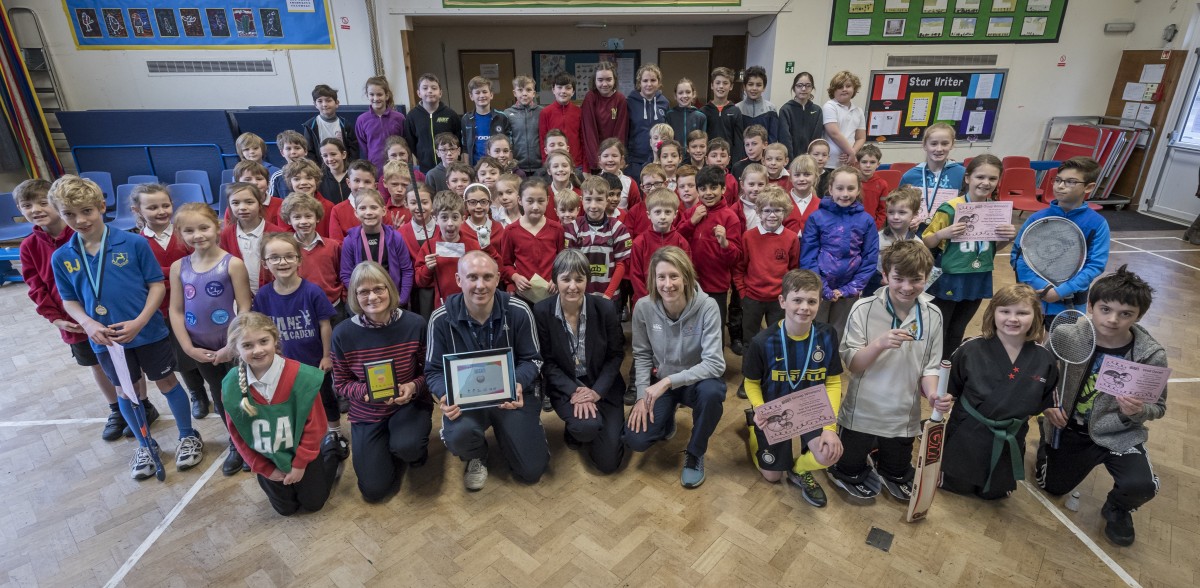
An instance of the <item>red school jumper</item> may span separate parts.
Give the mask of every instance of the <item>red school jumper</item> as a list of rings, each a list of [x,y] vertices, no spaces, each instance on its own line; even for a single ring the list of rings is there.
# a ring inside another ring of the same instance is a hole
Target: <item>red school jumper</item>
[[[864,211],[872,217],[875,221],[877,229],[882,229],[886,223],[886,203],[885,198],[888,192],[888,184],[882,179],[874,175],[862,182],[861,194]]]
[[[742,241],[745,251],[739,260],[733,275],[734,284],[741,295],[760,302],[771,302],[777,300],[782,291],[781,277],[789,271],[799,267],[800,245],[797,233],[781,226],[779,233],[764,233],[761,226],[744,232]]]
[[[819,209],[820,199],[815,193],[809,200],[807,206],[804,210],[800,210],[795,204],[795,198],[789,191],[789,197],[792,198],[793,206],[792,210],[784,221],[784,227],[797,233],[801,234],[808,218]]]
[[[691,249],[686,239],[681,236],[677,230],[672,229],[665,233],[659,233],[650,229],[635,238],[633,244],[629,258],[628,269],[626,277],[632,285],[633,293],[632,306],[640,299],[648,295],[647,280],[649,273],[648,265],[651,257],[659,249],[666,246],[676,246],[681,248],[687,256],[691,259]]]
[[[507,228],[501,254],[501,272],[504,280],[511,282],[512,276],[518,274],[530,279],[535,273],[548,281],[553,281],[552,270],[553,260],[565,245],[565,236],[562,226],[555,221],[548,218],[535,236],[518,221]]]
[[[58,237],[51,237],[43,228],[35,226],[32,233],[21,242],[19,249],[22,276],[29,289],[28,296],[35,304],[37,313],[51,323],[57,320],[76,322],[63,308],[62,301],[57,289],[51,258],[56,250],[71,241],[75,231],[65,224]],[[89,340],[85,333],[74,333],[60,329],[60,335],[65,344],[73,344]]]
[[[235,222],[226,225],[222,230],[220,235],[219,242],[221,248],[239,259],[243,259],[243,255],[239,245],[236,233],[238,224]],[[260,269],[258,278],[258,283],[260,287],[274,280],[268,269],[265,259],[260,262]],[[274,232],[282,232],[287,233],[291,231],[267,221],[264,227],[263,234],[264,235]],[[249,278],[254,279],[253,275]]]
[[[302,243],[302,260],[298,272],[300,277],[313,283],[322,289],[330,303],[336,306],[343,300],[345,292],[345,285],[341,283],[340,276],[341,241],[333,238],[322,237],[318,235],[311,246],[306,248]]]
[[[732,273],[741,254],[743,227],[736,214],[722,199],[712,208],[708,209],[705,217],[697,224],[693,225],[688,217],[679,228],[681,235],[692,244],[692,257],[701,289],[705,292],[728,292],[732,279]],[[722,248],[713,234],[713,230],[718,224],[725,228],[728,247]]]
[[[141,232],[142,236],[146,238],[151,249],[162,270],[166,289],[163,302],[160,309],[164,317],[169,321],[170,293],[170,268],[174,262],[190,254],[193,250],[183,243],[176,229],[172,226],[172,232],[167,247],[163,249],[154,238]]]

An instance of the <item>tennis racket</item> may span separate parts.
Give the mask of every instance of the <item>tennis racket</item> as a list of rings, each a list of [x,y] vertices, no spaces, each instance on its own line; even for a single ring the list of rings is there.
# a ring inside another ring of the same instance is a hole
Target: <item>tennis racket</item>
[[[1043,299],[1052,287],[1058,287],[1072,278],[1082,269],[1086,260],[1087,248],[1086,239],[1077,225],[1069,220],[1061,217],[1046,217],[1033,222],[1023,231],[1021,239],[1021,254],[1027,265],[1037,276],[1050,284],[1039,293]],[[1074,307],[1073,301],[1064,297],[1063,301],[1069,309]]]
[[[1055,316],[1051,325],[1048,343],[1050,349],[1059,359],[1060,377],[1054,394],[1056,406],[1062,411],[1066,377],[1067,366],[1082,364],[1090,360],[1095,351],[1096,341],[1094,327],[1087,315],[1076,309],[1068,309]],[[1052,446],[1057,449],[1061,430],[1055,428],[1052,440]]]

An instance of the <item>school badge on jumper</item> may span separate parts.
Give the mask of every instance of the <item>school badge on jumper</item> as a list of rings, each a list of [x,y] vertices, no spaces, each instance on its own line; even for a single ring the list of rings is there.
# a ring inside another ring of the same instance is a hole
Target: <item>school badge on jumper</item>
[[[814,352],[812,356],[812,361],[819,363],[823,361],[824,357],[824,353],[822,348],[818,346]]]
[[[114,252],[112,256],[111,262],[114,266],[119,267],[124,267],[128,262],[128,254],[125,252]]]

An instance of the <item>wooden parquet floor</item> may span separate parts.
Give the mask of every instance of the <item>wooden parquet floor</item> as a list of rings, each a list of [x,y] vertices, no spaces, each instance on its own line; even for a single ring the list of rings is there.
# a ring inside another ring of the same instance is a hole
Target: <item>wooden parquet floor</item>
[[[688,586],[1113,586],[1125,583],[1023,486],[1010,499],[991,503],[940,493],[928,520],[914,525],[903,522],[904,506],[883,496],[867,507],[849,503],[825,484],[832,500],[824,510],[808,506],[795,488],[764,482],[748,462],[741,402],[734,396],[741,359],[729,355],[729,398],[707,459],[708,481],[698,490],[683,490],[677,479],[691,418],[680,410],[680,436],[635,457],[615,476],[600,476],[562,443],[562,423],[544,414],[553,456],[549,472],[537,486],[517,484],[494,453],[487,488],[475,494],[461,488],[462,464],[434,437],[428,465],[407,473],[397,496],[373,506],[361,501],[349,466],[323,512],[286,518],[275,515],[252,476],[214,473],[227,437],[213,415],[198,423],[210,450],[202,464],[188,472],[169,471],[166,483],[128,479],[132,441],[104,442],[98,437],[105,409],[85,370],[76,367],[54,331],[35,314],[21,284],[0,287],[0,500],[0,584],[16,586],[102,586],[137,552],[143,554],[121,580],[126,586]],[[1171,384],[1167,417],[1153,423],[1149,449],[1163,488],[1159,496],[1134,515],[1139,539],[1131,548],[1116,548],[1104,540],[1099,510],[1112,479],[1100,468],[1083,483],[1082,509],[1064,515],[1143,587],[1200,585],[1200,331],[1195,310],[1200,300],[1200,248],[1181,242],[1173,232],[1125,234],[1116,238],[1109,267],[1128,263],[1159,289],[1155,304],[1143,322],[1168,349],[1174,378],[1195,380]],[[865,545],[865,537],[873,525],[896,535],[890,553]],[[170,459],[175,446],[173,422],[164,418],[154,428]],[[1003,262],[996,273],[998,286],[1012,282],[1012,272]],[[165,401],[155,392],[151,394],[165,414]]]

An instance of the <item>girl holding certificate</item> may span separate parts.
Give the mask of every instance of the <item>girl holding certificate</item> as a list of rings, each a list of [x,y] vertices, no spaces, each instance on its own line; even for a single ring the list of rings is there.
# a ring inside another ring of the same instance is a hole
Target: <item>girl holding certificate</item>
[[[962,342],[966,328],[984,299],[992,297],[992,279],[993,263],[996,253],[1009,245],[1017,233],[1017,227],[1010,224],[998,227],[996,232],[1004,240],[995,242],[981,241],[952,242],[953,238],[963,234],[967,229],[967,224],[955,219],[957,207],[965,202],[985,202],[993,200],[1002,170],[1002,161],[994,155],[984,154],[973,158],[965,173],[965,189],[961,194],[938,207],[922,235],[925,246],[941,251],[940,264],[943,271],[941,276],[927,291],[935,297],[933,302],[941,310],[943,317],[943,359],[948,359]]]
[[[615,307],[601,296],[587,296],[590,271],[588,259],[580,249],[566,249],[557,255],[552,270],[558,294],[537,303],[533,309],[544,357],[542,371],[546,392],[555,411],[565,423],[564,440],[568,447],[576,449],[586,446],[593,465],[603,473],[613,473],[619,466],[625,451],[621,438],[625,384],[621,372],[621,364],[624,358],[624,336]]]
[[[332,348],[334,391],[350,402],[352,460],[364,500],[374,502],[384,499],[397,487],[404,467],[420,467],[427,459],[428,438],[431,430],[432,402],[425,385],[426,323],[420,315],[399,308],[399,294],[394,280],[380,264],[368,261],[358,264],[351,275],[347,295],[352,317],[338,324],[333,334]]]

